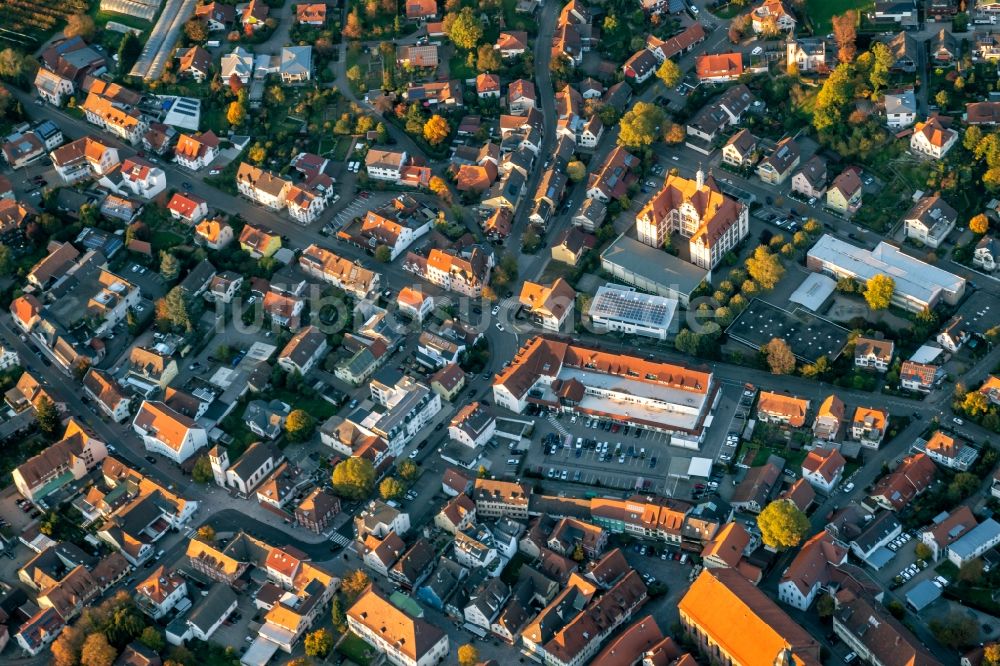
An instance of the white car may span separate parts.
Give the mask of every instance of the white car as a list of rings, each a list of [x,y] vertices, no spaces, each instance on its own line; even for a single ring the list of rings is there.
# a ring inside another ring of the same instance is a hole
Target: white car
[[[849,483],[845,485],[843,489],[845,493],[849,493],[854,489],[854,485],[853,483]]]
[[[763,51],[762,47],[758,46],[759,47],[755,47],[751,52],[751,55],[757,56],[762,54]]]
[[[408,457],[411,459],[415,459],[420,451],[415,449],[410,453]]]
[[[498,315],[499,311],[500,311],[500,307],[499,305],[495,305],[491,310],[491,314],[494,316]]]
[[[954,416],[953,421],[956,425],[963,426],[965,421],[960,418]]]
[[[495,326],[496,326],[497,330],[502,332],[505,330],[502,324],[498,322],[497,322]]]

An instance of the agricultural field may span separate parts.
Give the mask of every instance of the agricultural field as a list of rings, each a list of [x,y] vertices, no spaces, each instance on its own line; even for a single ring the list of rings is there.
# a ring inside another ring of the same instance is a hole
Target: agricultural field
[[[860,13],[872,8],[874,4],[873,0],[806,0],[805,11],[809,18],[816,34],[825,34],[831,30],[831,17],[839,15],[851,9],[857,9]]]
[[[16,44],[29,45],[32,41],[40,43],[61,26],[70,15],[78,13],[86,13],[89,9],[89,0],[3,0],[0,4],[0,42],[12,42]]]

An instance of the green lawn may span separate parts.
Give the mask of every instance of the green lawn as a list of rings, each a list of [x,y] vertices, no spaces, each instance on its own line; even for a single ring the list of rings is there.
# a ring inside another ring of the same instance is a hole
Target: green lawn
[[[831,28],[831,17],[839,15],[851,9],[862,11],[870,9],[874,4],[873,0],[806,0],[806,13],[812,22],[816,34],[827,33]]]
[[[352,633],[348,633],[338,646],[336,650],[342,654],[353,662],[362,666],[367,666],[370,662],[368,656],[373,650],[363,639]]]
[[[332,404],[320,396],[306,397],[298,393],[292,392],[285,389],[271,391],[270,397],[280,400],[290,405],[294,409],[303,409],[320,424],[331,416],[335,414],[337,410]]]
[[[458,79],[464,83],[467,79],[471,79],[476,78],[477,74],[474,68],[469,67],[466,61],[467,57],[467,52],[461,51],[457,51],[449,60],[449,68],[450,78],[454,79]]]
[[[157,230],[152,233],[152,244],[155,250],[165,250],[184,243],[185,239],[179,235],[173,232],[164,230]]]

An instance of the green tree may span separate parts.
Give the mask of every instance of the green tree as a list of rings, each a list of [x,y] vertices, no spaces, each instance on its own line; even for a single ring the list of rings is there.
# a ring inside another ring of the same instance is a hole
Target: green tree
[[[161,260],[160,265],[160,273],[165,281],[170,282],[176,280],[179,275],[181,267],[178,258],[171,253],[164,251],[160,253]]]
[[[135,33],[129,31],[123,36],[118,49],[118,64],[119,72],[126,72],[130,71],[140,55],[143,48],[143,43]]]
[[[349,82],[356,87],[360,88],[365,79],[364,73],[359,65],[354,64],[345,72]]]
[[[587,173],[586,166],[580,160],[573,160],[567,164],[566,170],[568,178],[573,182],[581,182],[586,177]]]
[[[162,633],[155,626],[147,626],[139,636],[138,641],[142,644],[155,652],[159,653],[163,651],[166,646],[166,643]]]
[[[450,134],[450,127],[448,121],[442,116],[435,114],[423,125],[422,132],[425,139],[432,145],[438,145],[448,138]]]
[[[391,261],[392,255],[391,249],[386,245],[378,245],[374,253],[374,258],[381,263],[388,263]]]
[[[93,18],[86,14],[82,13],[77,13],[68,17],[66,25],[63,30],[63,36],[67,38],[78,36],[82,37],[85,41],[90,42],[93,40],[96,33],[96,27]]]
[[[202,43],[208,39],[209,32],[206,23],[196,18],[191,18],[184,25],[184,30],[185,34],[190,41],[198,43]]]
[[[343,578],[341,584],[341,590],[350,606],[357,598],[372,582],[366,572],[360,569],[356,569]]]
[[[935,102],[941,109],[945,109],[948,105],[950,101],[950,96],[946,90],[943,89],[938,91],[934,97]]]
[[[954,476],[948,487],[948,496],[952,501],[957,502],[962,500],[974,494],[979,488],[980,482],[977,476],[968,472],[960,472]]]
[[[334,645],[334,638],[331,632],[323,628],[321,628],[307,634],[304,641],[304,648],[306,655],[312,657],[325,658],[330,652]]]
[[[332,474],[331,480],[334,491],[339,495],[351,499],[361,499],[370,495],[373,489],[375,480],[375,471],[373,465],[367,458],[352,457],[343,461],[336,466]]]
[[[817,599],[816,608],[817,615],[821,618],[828,618],[833,615],[835,608],[835,604],[833,598],[828,594],[823,594]]]
[[[772,373],[778,375],[783,375],[792,373],[795,368],[795,357],[787,342],[779,338],[773,338],[762,349],[769,367]]]
[[[37,400],[35,404],[35,415],[36,421],[40,430],[48,439],[53,440],[57,439],[60,434],[62,429],[60,416],[56,407],[52,400],[46,395],[42,395]]]
[[[156,303],[156,316],[161,325],[168,328],[190,331],[193,327],[191,321],[188,302],[184,292],[180,286],[176,286],[168,292],[166,297],[159,299]]]
[[[674,88],[679,84],[683,76],[682,72],[676,63],[672,60],[668,58],[658,68],[656,74],[659,79],[669,88]]]
[[[230,103],[227,112],[227,121],[232,127],[236,128],[242,126],[246,119],[246,111],[243,105],[238,101],[234,101]]]
[[[762,245],[755,249],[753,254],[746,261],[746,267],[750,277],[768,291],[774,288],[786,272],[779,258]]]
[[[889,307],[895,288],[895,282],[893,278],[887,275],[880,273],[869,279],[866,285],[864,295],[865,300],[871,310],[882,310]]]
[[[840,124],[844,108],[853,97],[853,79],[854,71],[852,66],[847,64],[840,64],[833,71],[827,79],[817,96],[813,116],[813,125],[817,131],[822,131]]]
[[[114,647],[110,644],[107,636],[101,632],[96,632],[88,635],[84,642],[82,647],[80,660],[82,666],[112,666],[117,656],[117,652]]]
[[[292,442],[301,442],[309,440],[313,435],[315,428],[315,420],[309,413],[302,409],[294,409],[289,414],[286,420],[285,427],[287,438]]]
[[[198,483],[208,483],[214,480],[214,476],[210,461],[206,455],[202,455],[197,458],[192,469],[192,479]]]
[[[962,410],[970,416],[974,417],[988,412],[990,404],[988,398],[982,393],[978,391],[967,392],[961,404]]]
[[[344,612],[342,603],[339,595],[335,596],[331,605],[331,623],[338,632],[345,633],[348,627],[346,616]]]
[[[884,88],[888,85],[890,78],[890,70],[895,62],[895,57],[885,43],[881,42],[874,42],[870,50],[874,58],[874,62],[869,77],[869,81],[876,92]]]
[[[379,485],[379,492],[384,500],[394,500],[404,495],[406,491],[402,483],[394,477],[388,476],[383,479]]]
[[[928,625],[936,639],[947,647],[958,649],[971,645],[978,635],[979,629],[976,620],[959,611],[952,611],[949,615],[942,618],[936,617],[930,620]]]
[[[498,51],[494,48],[492,44],[481,44],[477,50],[477,70],[482,73],[497,72],[502,68],[502,63]]]
[[[483,26],[470,7],[465,7],[457,14],[450,14],[445,17],[444,29],[449,39],[460,49],[469,50],[474,49],[483,36],[484,32]]]
[[[24,72],[26,65],[24,56],[19,52],[11,48],[5,48],[0,53],[0,77],[11,80],[15,80],[20,78]]]
[[[980,213],[971,218],[969,223],[969,227],[972,232],[979,235],[985,235],[989,230],[989,220],[985,214]]]
[[[757,521],[763,543],[771,548],[784,549],[798,546],[806,536],[810,527],[809,521],[805,514],[790,501],[779,499],[768,504],[759,515]]]
[[[915,555],[917,559],[924,560],[929,560],[933,557],[933,553],[930,547],[922,542],[917,542],[915,549]]]
[[[420,469],[412,460],[405,460],[397,465],[397,472],[402,479],[408,482],[415,481],[420,475]]]
[[[475,666],[479,661],[479,654],[477,649],[470,643],[461,645],[458,649],[457,656],[459,666]]]
[[[666,118],[664,111],[654,104],[640,101],[622,116],[619,125],[620,129],[617,143],[623,147],[636,149],[649,147],[653,144],[659,135]]]

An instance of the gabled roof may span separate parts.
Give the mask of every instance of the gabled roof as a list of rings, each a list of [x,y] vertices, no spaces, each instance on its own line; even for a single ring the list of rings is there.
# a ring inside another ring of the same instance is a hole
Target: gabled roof
[[[681,616],[706,634],[712,641],[721,645],[737,663],[761,666],[782,663],[798,666],[820,666],[820,647],[818,642],[740,573],[731,569],[704,569],[677,605]]]

